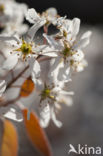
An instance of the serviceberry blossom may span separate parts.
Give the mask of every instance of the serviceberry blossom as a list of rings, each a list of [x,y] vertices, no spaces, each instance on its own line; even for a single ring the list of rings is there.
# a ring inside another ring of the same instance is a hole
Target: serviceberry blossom
[[[56,114],[59,109],[60,109],[62,104],[71,105],[72,103],[72,101],[70,95],[71,95],[75,94],[73,92],[69,92],[64,90],[64,84],[60,85],[62,84],[57,83],[57,81],[55,81],[55,78],[57,77],[51,77],[51,78],[48,76],[45,81],[44,83],[39,77],[37,78],[36,74],[35,74],[32,79],[35,85],[35,90],[34,94],[36,94],[35,98],[38,98],[38,100],[35,99],[36,102],[37,100],[39,107],[40,105],[40,113],[41,121],[40,119],[41,124],[43,127],[47,127],[51,118],[54,123],[58,126],[56,127],[61,127],[62,123],[56,119]]]
[[[80,24],[80,20],[76,18],[75,18],[71,21],[63,18],[63,20],[61,17],[62,22],[61,26],[59,22],[58,27],[59,30],[60,28],[60,32],[55,35],[49,36],[45,34],[43,34],[43,35],[52,49],[54,49],[54,52],[59,56],[55,59],[54,63],[51,68],[51,74],[54,73],[54,70],[59,67],[60,68],[59,75],[60,75],[59,78],[61,77],[64,77],[66,81],[69,80],[70,73],[71,69],[74,71],[79,72],[83,70],[86,65],[87,67],[87,63],[84,57],[84,54],[82,49],[88,45],[89,43],[90,38],[91,34],[91,31],[89,31],[85,33],[81,36],[80,40],[77,40],[77,35],[79,31]],[[60,80],[62,81],[63,81],[63,78]],[[66,77],[67,74],[67,79]]]
[[[18,113],[17,108],[20,110],[26,106],[28,110],[28,121],[30,117],[29,115],[32,109],[35,109],[34,111],[38,110],[39,114],[40,123],[43,128],[47,127],[51,119],[57,127],[62,127],[62,122],[57,118],[59,118],[57,114],[62,107],[62,104],[66,104],[67,106],[71,106],[72,102],[72,98],[73,92],[68,90],[68,85],[72,80],[72,73],[81,72],[87,66],[87,62],[85,58],[84,48],[88,45],[90,41],[91,31],[88,31],[79,38],[78,34],[80,29],[80,19],[76,18],[71,20],[66,17],[60,17],[57,12],[56,8],[50,8],[42,13],[37,13],[35,9],[26,9],[28,8],[26,4],[17,3],[13,0],[0,0],[0,27],[4,27],[4,29],[0,35],[0,46],[1,44],[0,54],[3,60],[0,63],[0,73],[1,71],[0,80],[0,99],[2,99],[0,106],[7,106],[13,104],[8,111],[4,113],[4,117],[14,120],[19,122],[23,120],[22,114]],[[8,99],[8,93],[11,88],[18,89],[17,96],[13,99]],[[55,34],[48,35],[48,29],[51,24],[54,25],[57,30]],[[42,39],[41,37],[36,35],[40,28],[43,28]],[[24,18],[33,25],[30,28],[23,22]],[[37,106],[36,110],[34,105],[38,105]],[[29,100],[28,104],[24,104]],[[39,37],[38,42],[37,40],[38,36]]]
[[[49,26],[51,24],[55,24],[55,22],[57,19],[58,18],[57,11],[55,8],[50,8],[45,11],[41,14],[36,12],[36,10],[32,8],[33,9],[29,9],[27,15],[26,14],[26,18],[31,24],[32,22],[32,24],[41,20],[41,21],[45,21],[44,24],[45,26]]]

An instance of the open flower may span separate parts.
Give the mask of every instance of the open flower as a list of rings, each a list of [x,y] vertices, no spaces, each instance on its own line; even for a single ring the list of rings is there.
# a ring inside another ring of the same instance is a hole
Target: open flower
[[[35,88],[35,95],[36,93],[35,99],[36,97],[35,101],[37,101],[40,107],[39,106],[40,114],[40,122],[43,127],[47,127],[50,121],[50,119],[54,122],[57,127],[61,127],[62,125],[62,123],[61,122],[57,120],[56,115],[56,114],[61,107],[61,104],[71,105],[72,103],[72,99],[71,101],[70,95],[73,95],[73,92],[69,92],[64,90],[63,87],[64,87],[62,84],[62,87],[57,83],[56,82],[54,79],[56,77],[47,78],[45,82],[43,82],[40,78],[36,78],[34,75],[32,78],[33,82],[34,80]]]
[[[57,10],[54,8],[50,8],[46,10],[46,11],[41,14],[37,13],[35,9],[31,8],[33,9],[28,9],[28,14],[27,12],[26,18],[29,22],[35,24],[37,22],[41,20],[42,21],[44,21],[44,25],[48,26],[50,24],[54,24],[54,23],[58,16],[57,15]]]
[[[20,60],[25,62],[27,59],[29,60],[28,58],[34,57],[34,62],[37,56],[35,52],[34,53],[35,47],[35,45],[31,42],[29,43],[24,40],[25,39],[19,39],[18,37],[14,37],[16,38],[16,41],[12,40],[8,41],[5,42],[8,42],[9,46],[11,46],[10,53],[9,57],[7,59],[3,64],[2,68],[6,70],[12,70],[17,64],[19,60],[20,58]]]
[[[83,69],[87,64],[84,58],[84,54],[82,50],[81,49],[85,47],[89,44],[90,36],[91,36],[91,32],[89,31],[83,34],[80,40],[78,42],[77,38],[77,35],[79,31],[79,27],[80,23],[79,19],[75,19],[71,21],[70,20],[70,24],[68,23],[64,25],[66,27],[65,32],[67,29],[66,35],[63,36],[59,35],[59,33],[53,36],[49,36],[45,34],[44,35],[45,38],[54,51],[58,56],[55,60],[54,63],[51,68],[51,75],[55,69],[54,69],[59,67],[60,71],[59,69],[59,73],[58,71],[59,77],[57,78],[61,78],[62,77],[61,81],[63,81],[65,77],[66,82],[68,79],[69,81],[69,77],[70,69],[71,69],[78,72],[82,71]],[[62,29],[63,31],[63,28]],[[60,33],[61,35],[61,32]]]

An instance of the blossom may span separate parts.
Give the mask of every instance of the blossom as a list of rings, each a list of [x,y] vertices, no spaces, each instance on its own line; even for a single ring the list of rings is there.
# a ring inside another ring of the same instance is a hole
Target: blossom
[[[85,66],[87,66],[87,62],[85,58],[84,52],[84,48],[88,45],[90,41],[91,31],[88,31],[79,38],[78,36],[80,28],[80,18],[75,18],[71,20],[66,17],[62,17],[58,16],[56,8],[50,8],[45,11],[41,13],[37,13],[35,9],[28,9],[27,5],[18,3],[13,0],[0,0],[0,27],[5,27],[0,35],[0,43],[1,47],[0,54],[2,57],[2,61],[0,65],[0,70],[2,73],[0,76],[0,96],[2,99],[4,92],[6,97],[2,101],[1,106],[5,105],[14,104],[4,114],[4,118],[5,117],[12,119],[16,121],[21,122],[23,119],[22,114],[19,112],[26,107],[28,108],[28,112],[27,117],[29,121],[31,109],[35,109],[36,105],[38,105],[39,115],[40,119],[40,123],[43,128],[47,127],[51,120],[58,127],[62,127],[62,122],[57,119],[59,118],[57,115],[63,104],[70,106],[72,105],[72,98],[71,95],[75,94],[67,89],[68,83],[72,81],[72,72],[79,72],[83,71]],[[44,30],[44,34],[42,34],[43,42],[36,40],[36,33],[42,26]],[[48,35],[48,29],[50,24],[52,24],[59,30],[52,35]],[[24,17],[33,25],[28,29],[27,25],[23,23]],[[12,93],[13,89],[15,90],[16,98],[9,98],[10,88]],[[26,92],[25,96],[21,93],[25,91]],[[17,93],[15,89],[15,88],[17,88]],[[30,91],[28,90],[30,86]]]
[[[58,34],[51,36],[49,36],[45,34],[43,35],[47,41],[50,46],[58,56],[58,57],[55,58],[54,63],[53,62],[50,72],[52,76],[55,69],[56,71],[56,68],[59,68],[58,73],[58,79],[60,79],[60,81],[65,81],[65,82],[69,81],[70,73],[71,69],[78,72],[82,71],[87,64],[85,59],[84,58],[84,54],[82,49],[88,45],[90,40],[91,32],[92,31],[89,31],[85,33],[81,36],[80,40],[77,40],[77,35],[79,31],[80,20],[78,19],[73,19],[72,21],[68,21],[67,24],[64,18],[63,20],[64,26],[63,24],[61,29],[61,27],[59,28],[63,31],[62,32],[65,30],[66,34],[67,35],[62,36],[63,34],[61,36],[61,30]],[[64,29],[62,28],[66,28]]]
[[[53,25],[58,16],[57,15],[57,10],[54,8],[50,8],[46,10],[46,11],[41,14],[36,12],[36,10],[32,8],[33,9],[28,9],[28,14],[27,12],[26,18],[30,23],[34,24],[39,21],[44,21],[44,25],[48,25],[47,26],[52,23]]]
[[[51,77],[51,80],[49,76],[44,83],[39,77],[37,79],[36,76],[33,76],[32,79],[34,82],[35,86],[35,90],[34,94],[36,94],[35,99],[36,102],[37,100],[39,107],[40,105],[39,109],[40,113],[40,120],[41,126],[46,127],[47,127],[50,121],[50,119],[52,120],[57,127],[61,127],[62,125],[62,123],[61,122],[57,120],[56,115],[57,111],[61,108],[61,104],[71,105],[72,103],[72,99],[71,101],[70,95],[72,95],[75,93],[66,91],[62,88],[64,88],[64,85],[62,85],[62,86],[55,82],[55,77]]]

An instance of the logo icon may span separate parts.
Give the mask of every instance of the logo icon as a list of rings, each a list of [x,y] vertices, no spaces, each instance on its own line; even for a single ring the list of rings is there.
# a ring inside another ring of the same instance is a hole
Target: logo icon
[[[72,144],[69,145],[70,147],[68,154],[72,153],[76,153],[77,154],[78,153]]]
[[[90,154],[94,155],[97,154],[95,155],[99,155],[103,152],[102,151],[101,147],[97,146],[99,147],[88,147],[87,145],[81,146],[83,145],[78,144],[77,149],[71,144],[69,144],[69,149],[68,154],[75,153],[76,154],[80,154],[81,155],[82,154],[87,155],[85,154],[89,155],[87,154],[92,155]]]

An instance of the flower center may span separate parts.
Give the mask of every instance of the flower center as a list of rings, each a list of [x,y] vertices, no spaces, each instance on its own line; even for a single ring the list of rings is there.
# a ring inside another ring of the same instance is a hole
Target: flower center
[[[27,55],[31,53],[32,52],[32,48],[31,44],[27,43],[23,40],[22,43],[21,48],[20,46],[21,52],[24,54],[22,55]]]
[[[62,53],[64,58],[65,59],[72,56],[76,53],[72,48],[72,46],[69,46],[69,44],[65,42],[64,43],[64,49]]]
[[[67,37],[67,33],[64,29],[63,31],[63,36],[66,37]]]
[[[66,58],[71,55],[71,51],[69,47],[65,47],[63,51],[64,58]]]
[[[0,14],[3,14],[4,12],[4,5],[2,3],[0,6]]]
[[[51,100],[55,100],[54,94],[53,96],[52,93],[52,88],[51,88],[45,84],[44,90],[42,90],[40,96],[41,94],[41,101],[40,99],[41,102],[46,99],[48,98],[48,100],[51,99]]]
[[[43,100],[47,98],[48,98],[52,97],[50,96],[51,90],[48,88],[46,88],[42,91],[41,96],[41,100]]]
[[[22,40],[22,44],[20,48],[19,49],[15,49],[17,50],[15,51],[22,52],[23,58],[24,60],[26,56],[32,53],[32,44],[25,42],[27,41]]]

